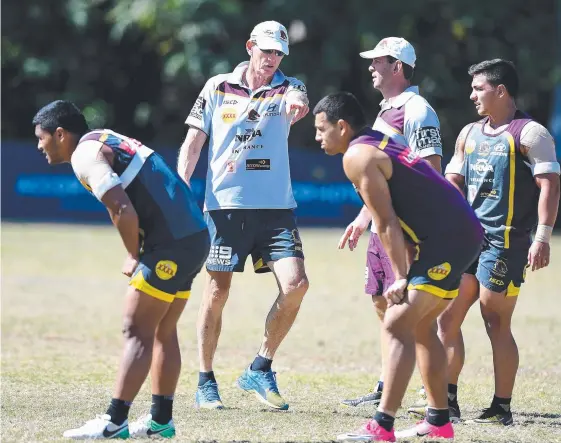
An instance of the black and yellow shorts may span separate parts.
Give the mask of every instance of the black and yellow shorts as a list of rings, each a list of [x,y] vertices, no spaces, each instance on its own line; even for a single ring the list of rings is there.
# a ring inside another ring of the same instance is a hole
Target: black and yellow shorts
[[[170,303],[176,298],[189,299],[191,288],[194,279],[200,271],[206,260],[210,249],[210,239],[208,229],[204,230],[168,244],[151,247],[143,252],[140,258],[139,264],[129,283],[133,287],[153,297]]]
[[[420,245],[418,258],[411,266],[408,276],[408,290],[415,289],[427,292],[444,299],[454,299],[458,294],[462,275],[478,256],[481,250],[482,236],[478,235],[478,230],[449,238],[445,235],[433,239],[429,239]]]

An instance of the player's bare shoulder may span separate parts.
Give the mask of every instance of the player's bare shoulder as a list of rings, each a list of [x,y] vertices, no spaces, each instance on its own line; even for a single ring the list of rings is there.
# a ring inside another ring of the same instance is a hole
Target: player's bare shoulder
[[[343,166],[348,177],[352,180],[351,176],[355,178],[367,173],[367,171],[374,167],[379,168],[386,162],[389,160],[388,155],[381,150],[368,144],[358,143],[348,148],[343,157]]]

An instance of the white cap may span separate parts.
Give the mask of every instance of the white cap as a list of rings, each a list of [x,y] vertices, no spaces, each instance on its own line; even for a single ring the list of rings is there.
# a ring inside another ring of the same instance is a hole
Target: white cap
[[[277,50],[282,51],[285,55],[289,55],[289,44],[288,33],[285,27],[281,24],[275,21],[268,21],[257,24],[251,33],[250,40],[255,41],[258,48],[266,50]]]
[[[416,55],[413,46],[405,39],[398,37],[387,37],[380,41],[373,50],[363,52],[359,53],[362,58],[372,59],[383,56],[391,56],[412,67],[415,67]]]

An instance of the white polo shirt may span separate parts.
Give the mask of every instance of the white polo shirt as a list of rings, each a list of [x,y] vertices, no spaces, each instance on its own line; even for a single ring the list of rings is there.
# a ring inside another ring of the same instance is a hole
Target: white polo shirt
[[[423,97],[419,95],[419,87],[411,86],[397,96],[380,102],[381,109],[373,125],[373,129],[382,132],[401,144],[407,145],[422,158],[434,155],[442,156],[442,145],[439,120],[435,111]],[[375,224],[372,223],[371,230],[376,233]]]
[[[278,69],[270,83],[252,92],[242,80],[242,75],[248,66],[248,61],[238,65],[232,73],[218,75],[208,80],[185,123],[203,131],[209,136],[209,157],[205,196],[205,210],[242,208],[247,209],[287,209],[297,207],[292,191],[288,151],[288,137],[290,130],[291,116],[286,109],[286,96],[291,93],[306,94],[305,85],[295,78],[287,77]]]
[[[381,109],[374,123],[373,128],[389,136],[399,143],[407,145],[422,157],[433,155],[442,155],[442,145],[439,120],[435,111],[423,97],[419,95],[419,90],[417,86],[411,86],[399,95],[388,100],[384,100],[380,103]]]

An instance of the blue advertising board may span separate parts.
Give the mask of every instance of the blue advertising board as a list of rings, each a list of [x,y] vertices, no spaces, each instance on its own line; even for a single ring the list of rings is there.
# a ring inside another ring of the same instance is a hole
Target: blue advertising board
[[[2,142],[2,218],[35,221],[88,222],[109,222],[107,212],[99,202],[86,191],[75,177],[69,164],[49,166],[45,158],[37,149],[33,142]],[[291,171],[293,190],[298,206],[296,212],[300,225],[343,226],[352,220],[361,206],[361,202],[344,175],[340,156],[330,157],[324,154],[319,148],[315,150],[309,150],[290,148]],[[204,150],[196,169],[191,184],[201,206],[204,198],[205,177],[207,166],[206,150]],[[155,148],[172,167],[176,165],[177,149]]]

